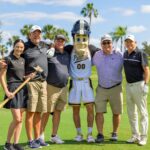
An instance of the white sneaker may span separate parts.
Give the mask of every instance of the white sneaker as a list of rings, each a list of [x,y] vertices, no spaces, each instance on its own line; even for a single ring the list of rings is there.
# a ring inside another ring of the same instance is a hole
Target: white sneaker
[[[55,137],[51,137],[51,140],[49,140],[53,143],[59,144],[63,144],[64,143],[63,139],[62,141],[60,137],[56,135]]]
[[[147,141],[147,139],[144,135],[143,137],[141,137],[140,141],[137,143],[141,146],[142,146],[146,145]]]
[[[95,140],[91,134],[90,133],[87,137],[87,142],[90,143],[94,143],[95,141]]]
[[[74,139],[75,141],[79,142],[83,141],[83,135],[82,134],[78,134]]]
[[[139,142],[140,139],[137,137],[133,136],[125,142],[130,143],[134,143]]]

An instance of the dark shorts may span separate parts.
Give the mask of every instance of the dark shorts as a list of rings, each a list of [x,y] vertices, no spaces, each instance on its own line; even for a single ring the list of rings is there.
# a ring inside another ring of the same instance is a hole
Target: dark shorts
[[[4,108],[10,109],[11,108],[17,109],[20,108],[27,108],[28,93],[27,87],[25,85],[14,97],[14,98],[7,102],[4,106]],[[14,92],[21,83],[10,83],[12,84],[8,84],[8,88],[10,92]],[[5,99],[7,98],[5,95]]]

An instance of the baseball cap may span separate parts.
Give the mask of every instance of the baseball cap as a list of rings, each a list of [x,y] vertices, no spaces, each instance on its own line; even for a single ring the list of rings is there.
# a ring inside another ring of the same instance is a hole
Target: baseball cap
[[[62,40],[66,41],[66,37],[64,36],[65,35],[59,34],[55,36],[55,40],[60,39],[64,39]]]
[[[30,30],[30,33],[35,31],[38,30],[41,32],[42,31],[41,27],[37,25],[33,25]]]
[[[112,41],[112,37],[108,34],[106,34],[101,37],[101,42],[106,41],[104,40]]]
[[[126,35],[125,41],[128,40],[128,39],[133,41],[133,42],[137,41],[135,40],[135,36],[133,35],[128,35],[127,37]]]

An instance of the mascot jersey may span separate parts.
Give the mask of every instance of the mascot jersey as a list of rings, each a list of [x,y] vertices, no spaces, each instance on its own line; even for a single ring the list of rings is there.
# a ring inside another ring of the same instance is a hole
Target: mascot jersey
[[[70,72],[69,70],[70,75],[73,79],[82,78],[89,78],[91,74],[91,66],[92,68],[91,55],[89,51],[88,50],[88,54],[87,57],[83,58],[79,58],[75,53],[75,50],[72,50],[71,55],[70,68]]]

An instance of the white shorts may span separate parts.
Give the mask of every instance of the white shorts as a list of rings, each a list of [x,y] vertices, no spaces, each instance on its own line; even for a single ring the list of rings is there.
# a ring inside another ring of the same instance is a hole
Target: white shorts
[[[84,79],[80,80],[76,79],[74,79],[70,81],[70,87],[69,102],[70,105],[80,105],[81,103],[81,98],[84,104],[90,103],[93,103],[94,101],[94,95],[92,87],[91,80],[89,79]]]

